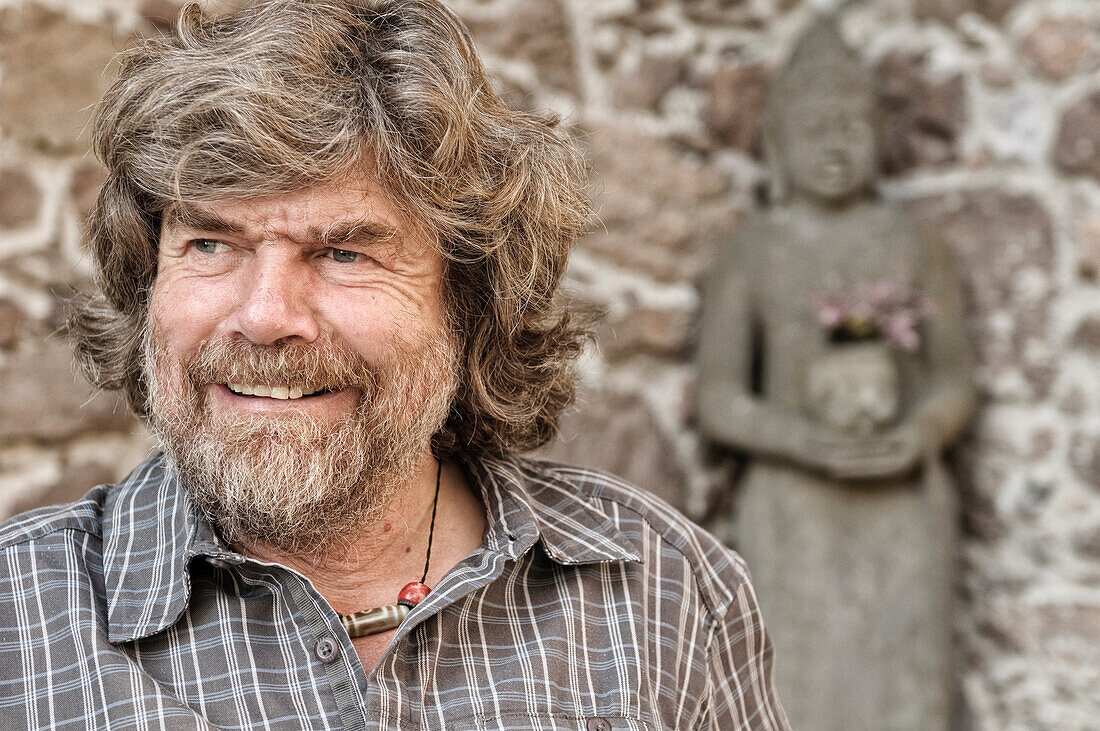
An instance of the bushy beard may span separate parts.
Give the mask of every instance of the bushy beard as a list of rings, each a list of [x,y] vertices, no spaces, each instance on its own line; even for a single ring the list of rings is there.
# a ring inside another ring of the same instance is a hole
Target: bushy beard
[[[149,424],[174,468],[179,470],[194,501],[230,543],[261,541],[290,554],[323,554],[377,520],[398,487],[412,478],[433,436],[445,423],[456,386],[456,357],[450,339],[443,333],[431,341],[395,343],[386,366],[371,367],[359,354],[327,338],[317,342],[262,346],[239,340],[216,339],[205,342],[187,363],[171,356],[153,319],[144,343],[144,370],[149,396]],[[212,383],[283,384],[355,390],[360,395],[355,409],[336,418],[296,409],[272,415],[213,409],[205,386]]]

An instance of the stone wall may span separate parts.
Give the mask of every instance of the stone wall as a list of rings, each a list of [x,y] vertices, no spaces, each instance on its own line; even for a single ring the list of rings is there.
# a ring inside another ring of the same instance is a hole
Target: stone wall
[[[845,35],[879,73],[884,110],[883,193],[947,236],[964,265],[982,408],[970,436],[953,457],[964,505],[957,625],[960,727],[1094,729],[1100,716],[1100,408],[1100,2],[1083,0],[865,0],[843,10]],[[765,182],[759,131],[763,90],[810,14],[812,3],[795,0],[455,0],[507,97],[519,107],[557,110],[580,140],[592,164],[598,224],[578,248],[568,279],[572,295],[606,308],[597,349],[583,360],[583,394],[550,456],[605,467],[651,489],[726,536],[737,464],[706,450],[694,429],[691,402],[698,280],[716,246],[759,201]],[[177,8],[171,0],[0,0],[0,375],[0,515],[77,496],[97,482],[117,479],[149,449],[148,438],[114,397],[93,394],[75,375],[58,331],[66,294],[89,283],[79,232],[102,172],[87,151],[89,109],[111,77],[110,59],[130,38],[166,24]]]

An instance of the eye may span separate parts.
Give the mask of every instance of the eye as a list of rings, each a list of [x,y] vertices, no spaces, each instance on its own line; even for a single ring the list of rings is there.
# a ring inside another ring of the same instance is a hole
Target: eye
[[[197,251],[204,254],[212,254],[224,252],[228,249],[227,245],[218,241],[210,239],[197,239],[190,242],[191,247]]]
[[[359,252],[335,248],[328,250],[326,256],[339,263],[355,263],[360,261],[366,257]]]

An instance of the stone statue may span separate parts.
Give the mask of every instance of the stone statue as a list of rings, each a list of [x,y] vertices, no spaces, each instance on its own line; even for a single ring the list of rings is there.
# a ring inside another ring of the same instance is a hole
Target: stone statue
[[[951,640],[957,509],[954,489],[941,455],[965,427],[974,407],[961,288],[949,251],[936,238],[923,235],[902,211],[875,198],[872,186],[876,168],[874,80],[842,42],[831,20],[822,18],[808,30],[769,94],[766,137],[773,168],[774,207],[746,221],[718,255],[705,288],[700,344],[699,421],[705,436],[750,458],[739,493],[732,540],[748,561],[775,644],[778,687],[794,729],[941,729],[949,726],[952,679]]]

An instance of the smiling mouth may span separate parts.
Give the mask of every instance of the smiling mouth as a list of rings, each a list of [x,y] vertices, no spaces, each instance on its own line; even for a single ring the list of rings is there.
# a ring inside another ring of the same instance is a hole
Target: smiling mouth
[[[233,393],[242,396],[247,396],[269,398],[281,400],[294,400],[331,393],[332,389],[321,387],[306,387],[279,385],[256,385],[233,383],[224,384]]]

